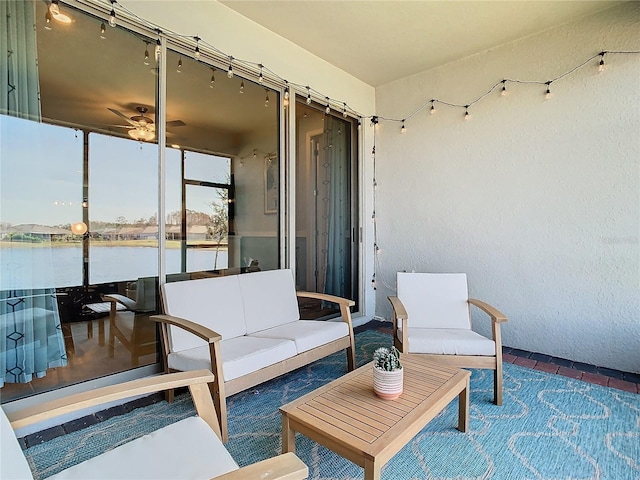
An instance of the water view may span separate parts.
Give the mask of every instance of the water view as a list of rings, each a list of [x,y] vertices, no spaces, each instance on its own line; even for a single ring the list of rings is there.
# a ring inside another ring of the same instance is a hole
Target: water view
[[[13,246],[9,248],[0,248],[0,289],[60,287],[77,286],[82,285],[82,246],[49,247]],[[158,249],[153,247],[114,247],[102,246],[91,249],[90,260],[90,284],[97,284],[121,281],[131,281],[141,277],[158,276]],[[228,268],[228,253],[226,249],[219,249],[217,261],[215,249],[190,249],[187,253],[187,271],[191,272],[224,268]],[[166,273],[179,273],[181,269],[181,249],[166,249]]]

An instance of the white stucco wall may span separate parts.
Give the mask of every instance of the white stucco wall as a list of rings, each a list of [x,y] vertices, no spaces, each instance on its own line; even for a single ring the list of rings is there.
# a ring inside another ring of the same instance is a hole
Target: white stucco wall
[[[375,110],[375,89],[370,86],[230,9],[214,0],[160,0],[152,2],[145,0],[119,0],[120,4],[137,15],[159,26],[166,31],[170,30],[183,35],[197,35],[226,54],[251,62],[261,63],[292,83],[310,86],[324,95],[341,102],[345,102],[354,110],[364,115],[372,115]],[[364,317],[353,320],[356,325],[363,323],[373,316],[375,309],[375,292],[371,287],[369,280],[373,271],[372,248],[364,248],[361,262],[363,266],[362,292],[364,296],[361,311]],[[362,184],[366,186],[361,195],[362,218],[370,218],[372,210],[372,193],[371,189],[372,167],[370,156],[360,154]],[[363,128],[362,152],[370,152],[373,144],[372,132]],[[373,230],[370,222],[363,222],[364,238],[363,245],[371,244]]]
[[[630,372],[640,372],[640,55],[607,55],[607,71],[597,75],[597,60],[552,85],[553,98],[544,100],[544,86],[508,84],[509,96],[501,97],[498,89],[471,109],[472,120],[463,121],[464,110],[438,105],[438,114],[431,116],[427,108],[407,122],[407,132],[401,135],[398,123],[382,123],[377,132],[377,225],[381,250],[376,303],[377,315],[391,319],[386,297],[395,289],[395,271],[468,272],[471,296],[493,303],[510,318],[503,328],[504,345]],[[431,97],[466,105],[504,78],[545,81],[566,72],[601,50],[640,50],[640,3],[632,2],[376,89],[377,114],[402,119]],[[490,335],[489,323],[474,315],[477,330]]]

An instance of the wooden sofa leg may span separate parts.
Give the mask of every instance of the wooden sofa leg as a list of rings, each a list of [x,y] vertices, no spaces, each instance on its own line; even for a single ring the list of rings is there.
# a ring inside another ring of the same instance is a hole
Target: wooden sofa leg
[[[501,406],[503,401],[503,379],[502,364],[498,363],[495,370],[494,375],[494,401],[497,406]]]
[[[346,352],[347,355],[348,371],[353,371],[356,367],[355,352],[353,347],[347,347]]]
[[[172,403],[174,400],[174,389],[166,389],[164,393],[165,395],[165,399],[168,403]]]
[[[215,407],[217,414],[221,432],[222,438],[222,442],[225,443],[228,441],[228,428],[227,421],[226,400],[225,396],[220,394],[216,387],[216,383],[215,381],[209,384],[210,391],[213,398]]]

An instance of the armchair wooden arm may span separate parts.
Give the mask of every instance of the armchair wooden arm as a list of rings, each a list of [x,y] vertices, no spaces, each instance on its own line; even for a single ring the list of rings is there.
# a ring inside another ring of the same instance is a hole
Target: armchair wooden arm
[[[300,291],[296,291],[296,296],[303,298],[313,298],[338,304],[340,308],[342,320],[349,326],[350,346],[347,351],[348,370],[350,371],[354,370],[356,365],[355,354],[355,342],[350,307],[355,305],[355,301],[348,299],[328,294],[316,292]]]
[[[260,480],[264,479],[277,480],[305,480],[308,476],[308,467],[294,454],[289,452],[239,469],[217,477],[216,480]]]
[[[401,352],[408,343],[408,315],[402,301],[396,296],[389,296],[388,299],[390,301],[393,311],[393,338],[394,344]],[[399,327],[398,321],[402,321],[401,331],[402,329],[402,339],[399,343],[397,336],[397,331]]]
[[[468,298],[468,303],[475,306],[479,308],[489,315],[494,322],[501,323],[507,322],[508,320],[504,314],[503,314],[495,308],[488,304],[480,300]]]
[[[215,404],[217,414],[222,435],[223,442],[227,443],[228,439],[226,404],[226,399],[224,385],[224,379],[220,347],[221,335],[205,326],[196,323],[182,318],[170,315],[163,314],[150,316],[151,320],[161,323],[162,329],[162,342],[164,353],[165,362],[168,363],[169,350],[167,325],[172,325],[183,329],[197,336],[206,341],[209,345],[209,349],[211,370],[215,377],[210,384],[210,388]],[[167,401],[173,401],[173,390],[168,390]],[[165,368],[168,374],[170,372],[167,364],[165,364]]]
[[[220,438],[221,435],[213,404],[209,390],[208,383],[214,380],[213,374],[207,370],[182,372],[143,378],[116,385],[108,386],[54,400],[6,414],[15,430],[21,428],[62,415],[103,404],[132,397],[180,387],[189,387],[198,415],[206,421]]]

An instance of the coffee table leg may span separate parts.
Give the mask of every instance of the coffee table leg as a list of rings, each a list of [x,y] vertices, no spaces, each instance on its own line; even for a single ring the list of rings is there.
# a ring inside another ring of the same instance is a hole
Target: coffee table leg
[[[295,432],[290,428],[288,415],[286,413],[282,413],[282,453],[292,452],[295,453]]]
[[[366,458],[364,468],[364,480],[381,480],[381,465],[375,462],[375,459]]]
[[[458,430],[462,432],[467,432],[469,425],[469,400],[470,380],[467,376],[466,385],[459,395],[459,421]]]

